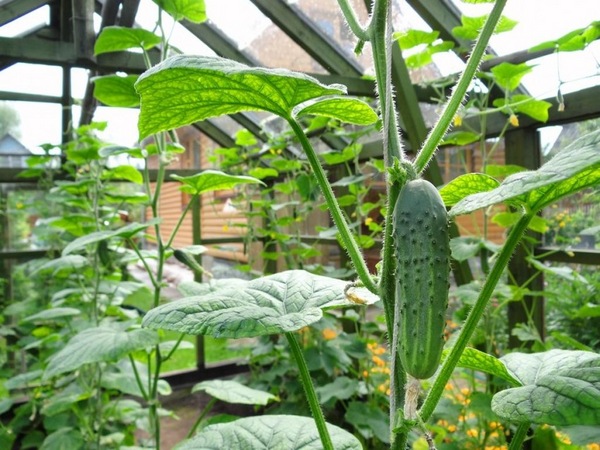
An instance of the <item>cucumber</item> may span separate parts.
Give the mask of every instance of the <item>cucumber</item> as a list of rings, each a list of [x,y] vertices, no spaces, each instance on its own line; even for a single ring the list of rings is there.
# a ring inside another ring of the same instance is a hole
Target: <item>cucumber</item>
[[[196,274],[201,276],[206,273],[205,269],[201,266],[192,254],[185,250],[181,249],[175,249],[173,253],[174,257],[180,262],[184,264]]]
[[[444,342],[445,317],[448,301],[450,267],[449,260],[450,253],[447,210],[438,191],[429,181],[416,179],[406,183],[400,192],[394,210],[394,231],[397,268],[396,304],[398,343],[397,350],[404,368],[408,374],[417,379],[427,379],[434,374],[439,365]]]

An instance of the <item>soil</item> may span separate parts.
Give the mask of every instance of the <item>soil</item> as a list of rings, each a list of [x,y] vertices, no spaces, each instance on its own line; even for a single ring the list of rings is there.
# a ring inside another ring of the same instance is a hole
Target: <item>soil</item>
[[[173,449],[175,445],[187,437],[188,433],[206,404],[210,401],[211,397],[202,392],[190,393],[190,388],[176,390],[169,396],[162,399],[162,407],[175,413],[176,418],[165,417],[162,421],[161,432],[161,449],[165,450],[169,450]],[[222,402],[217,402],[212,409],[209,417],[218,414],[228,414],[242,416],[249,416],[255,414],[252,406],[230,404]]]

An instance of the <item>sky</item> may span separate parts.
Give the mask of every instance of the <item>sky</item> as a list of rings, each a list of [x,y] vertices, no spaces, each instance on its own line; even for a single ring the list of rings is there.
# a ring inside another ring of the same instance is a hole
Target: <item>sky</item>
[[[504,15],[519,21],[519,25],[511,32],[493,37],[492,45],[498,54],[507,54],[549,40],[556,39],[574,28],[586,26],[595,18],[600,18],[600,2],[596,0],[508,0]],[[537,66],[532,74],[525,77],[524,82],[531,93],[541,99],[554,96],[560,79],[566,81],[580,79],[582,71],[598,75],[594,78],[564,84],[564,92],[577,89],[588,84],[600,84],[600,42],[596,41],[586,52],[561,53],[534,62]],[[247,0],[206,0],[208,17],[242,48],[250,43],[270,22]],[[33,149],[43,143],[60,143],[60,105],[23,102],[11,102],[19,112],[21,119],[21,140],[28,148]],[[0,72],[0,90],[60,96],[62,71],[58,67],[18,64]],[[132,109],[98,108],[95,117],[97,121],[108,120],[108,128],[101,137],[107,141],[124,145],[133,145],[137,137],[137,111]],[[0,28],[0,36],[13,36],[36,23],[47,21],[47,11],[45,7]],[[172,43],[187,53],[198,54],[212,54],[211,50],[187,32],[180,32],[173,35]],[[149,0],[142,0],[138,20],[143,27],[151,29],[156,18],[156,6]],[[72,73],[74,98],[82,98],[88,74],[82,69],[74,69]],[[476,16],[485,14],[491,6],[457,3],[468,15]],[[425,25],[404,1],[399,1],[401,12],[407,15],[416,28],[424,29]],[[447,74],[461,69],[456,59],[442,57],[437,60]],[[77,118],[80,110],[76,106],[73,112]],[[559,74],[557,69],[559,61],[561,69]]]

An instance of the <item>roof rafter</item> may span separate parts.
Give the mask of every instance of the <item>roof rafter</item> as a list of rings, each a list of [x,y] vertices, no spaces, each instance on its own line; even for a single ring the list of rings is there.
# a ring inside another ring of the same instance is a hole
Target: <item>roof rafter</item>
[[[281,0],[251,0],[255,6],[322,66],[333,74],[361,76],[364,72],[358,63],[348,58],[340,47],[305,15],[300,9]]]
[[[49,3],[50,0],[12,0],[2,5],[0,9],[0,27],[23,16]]]

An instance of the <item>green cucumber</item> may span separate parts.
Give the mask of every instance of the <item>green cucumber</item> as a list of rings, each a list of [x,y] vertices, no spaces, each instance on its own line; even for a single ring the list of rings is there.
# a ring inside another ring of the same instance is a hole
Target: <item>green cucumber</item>
[[[201,266],[192,254],[185,250],[181,249],[175,249],[173,253],[174,257],[180,262],[184,264],[196,274],[201,276],[206,273],[205,269]]]
[[[397,268],[396,304],[398,343],[397,349],[403,366],[407,373],[417,379],[427,379],[434,374],[439,365],[444,342],[445,317],[448,301],[450,264],[449,259],[450,254],[447,211],[438,190],[429,181],[417,179],[408,182],[401,190],[396,203],[394,213],[394,231]]]

